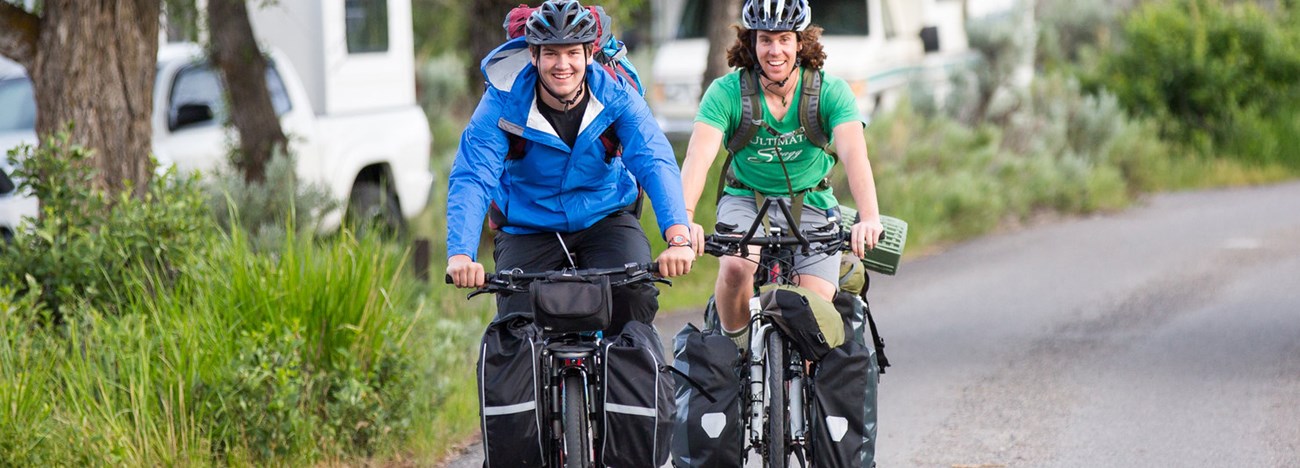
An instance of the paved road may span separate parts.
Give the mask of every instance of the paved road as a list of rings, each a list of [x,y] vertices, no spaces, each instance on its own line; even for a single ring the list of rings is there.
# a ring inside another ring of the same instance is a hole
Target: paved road
[[[1300,467],[1300,182],[1270,187],[1162,195],[1123,213],[1062,222],[970,242],[934,256],[905,263],[898,277],[876,277],[871,298],[893,367],[881,379],[879,465],[887,467]],[[666,338],[696,314],[662,317],[658,325]],[[479,466],[473,449],[453,466]]]

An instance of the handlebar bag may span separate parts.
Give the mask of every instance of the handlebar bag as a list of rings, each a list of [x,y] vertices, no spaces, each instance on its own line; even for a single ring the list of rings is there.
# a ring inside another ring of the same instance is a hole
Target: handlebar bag
[[[795,286],[781,285],[770,285],[763,287],[760,293],[760,303],[762,307],[762,315],[770,319],[794,345],[801,355],[807,360],[818,361],[831,350],[843,344],[845,340],[844,325],[839,313],[831,302],[822,298],[812,291]]]
[[[591,279],[557,275],[542,281],[531,282],[529,291],[537,325],[547,334],[555,334],[577,332],[600,331],[609,327],[611,320],[612,295],[608,278],[603,276]]]

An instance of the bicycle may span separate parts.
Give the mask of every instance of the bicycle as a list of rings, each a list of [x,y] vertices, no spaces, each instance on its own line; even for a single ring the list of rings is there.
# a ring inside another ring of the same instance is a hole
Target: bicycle
[[[603,466],[602,439],[605,421],[604,392],[605,361],[602,329],[608,325],[610,312],[607,303],[603,313],[603,325],[592,325],[601,321],[562,316],[544,318],[546,314],[538,313],[538,322],[542,329],[540,392],[542,396],[539,406],[543,411],[542,438],[548,467],[589,468],[593,466]],[[469,293],[468,298],[487,293],[520,293],[537,294],[534,283],[594,283],[608,294],[610,287],[650,282],[668,284],[672,282],[657,276],[657,265],[630,263],[622,267],[579,269],[564,269],[545,272],[528,273],[517,270],[498,272],[488,275],[485,286]],[[572,311],[551,311],[563,314]]]
[[[749,352],[744,364],[748,369],[748,379],[742,392],[742,420],[749,435],[749,449],[761,452],[765,467],[784,468],[793,454],[807,467],[809,421],[804,417],[810,413],[815,390],[811,385],[810,364],[770,317],[763,315],[757,292],[750,300],[750,318]],[[850,249],[847,233],[834,218],[829,224],[806,233],[795,229],[788,235],[783,235],[774,225],[769,236],[756,236],[772,206],[776,206],[791,226],[799,226],[791,212],[788,201],[782,198],[766,198],[752,226],[743,231],[719,228],[730,231],[706,236],[705,252],[718,257],[729,255],[745,258],[752,255],[748,247],[759,247],[759,268],[755,274],[755,289],[766,284],[794,284],[793,257],[796,253],[807,255],[830,253]],[[717,320],[715,316],[705,318],[711,322]]]

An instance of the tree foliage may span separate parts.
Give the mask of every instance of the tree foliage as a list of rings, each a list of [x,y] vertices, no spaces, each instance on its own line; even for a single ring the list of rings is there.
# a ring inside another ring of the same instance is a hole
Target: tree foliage
[[[1269,9],[1252,2],[1228,2],[1217,0],[1177,0],[1145,4],[1124,22],[1124,47],[1102,58],[1100,67],[1089,82],[1094,88],[1109,88],[1132,113],[1156,117],[1167,138],[1191,143],[1205,153],[1225,152],[1261,162],[1286,162],[1300,165],[1300,156],[1282,146],[1258,147],[1258,138],[1293,138],[1300,94],[1300,35],[1294,9],[1281,3]]]

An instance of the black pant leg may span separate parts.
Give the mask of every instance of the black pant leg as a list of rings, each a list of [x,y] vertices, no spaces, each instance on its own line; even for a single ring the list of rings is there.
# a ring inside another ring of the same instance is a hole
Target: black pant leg
[[[603,219],[591,227],[574,235],[575,242],[569,244],[570,249],[576,249],[579,265],[584,268],[605,268],[622,266],[628,263],[647,263],[651,261],[651,253],[648,239],[638,220],[630,214],[621,213]],[[653,284],[638,284],[614,288],[612,292],[613,310],[610,327],[605,331],[607,336],[617,335],[626,323],[632,320],[640,321],[648,324],[652,323],[658,309],[658,290]]]
[[[515,235],[499,231],[494,236],[494,258],[497,271],[504,271],[517,268],[522,271],[532,273],[552,270],[570,266],[556,234],[552,233]],[[533,315],[528,293],[504,294],[497,294],[497,319],[513,312],[527,312],[529,316]]]

